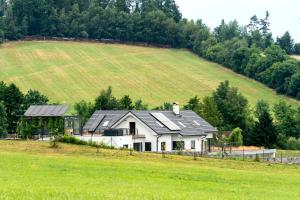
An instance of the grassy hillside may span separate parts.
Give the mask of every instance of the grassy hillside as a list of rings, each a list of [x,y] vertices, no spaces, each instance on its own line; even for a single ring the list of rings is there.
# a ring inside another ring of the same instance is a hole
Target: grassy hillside
[[[299,166],[277,165],[270,165],[263,163],[207,159],[199,159],[195,161],[190,157],[169,156],[165,159],[158,155],[136,153],[131,157],[127,151],[119,151],[101,150],[98,154],[94,148],[68,145],[60,145],[60,149],[50,149],[48,143],[32,142],[0,141],[0,199],[12,200],[47,199],[124,199],[219,199],[225,200],[244,199],[281,199],[300,199],[299,181],[300,177]]]
[[[272,103],[277,102],[280,98],[285,99],[294,104],[300,104],[297,101],[276,95],[275,92],[269,89],[261,84],[237,74],[229,70],[218,65],[199,58],[195,55],[185,50],[164,49],[139,47],[135,46],[71,42],[14,42],[3,45],[0,49],[0,80],[7,82],[15,82],[24,92],[30,88],[39,90],[49,96],[51,100],[56,102],[72,104],[82,99],[88,100],[92,100],[99,94],[100,90],[107,88],[109,85],[113,86],[114,94],[119,97],[123,95],[128,94],[135,99],[142,98],[145,102],[151,106],[156,106],[161,104],[166,101],[178,101],[182,104],[186,103],[189,98],[195,95],[202,97],[210,94],[212,90],[216,88],[221,81],[230,80],[231,84],[239,88],[244,95],[248,98],[252,105],[259,99],[264,99]]]

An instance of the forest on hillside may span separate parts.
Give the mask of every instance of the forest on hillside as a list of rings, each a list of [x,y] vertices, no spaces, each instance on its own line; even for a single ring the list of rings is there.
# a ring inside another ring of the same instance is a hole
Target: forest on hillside
[[[222,20],[220,25],[212,30],[201,20],[193,21],[184,19],[174,0],[0,0],[0,41],[21,39],[25,36],[42,36],[97,39],[105,39],[134,42],[142,42],[152,44],[166,45],[177,48],[188,48],[198,55],[212,61],[223,65],[239,73],[259,81],[274,89],[279,93],[300,99],[300,62],[290,57],[289,54],[300,54],[300,44],[295,44],[290,34],[286,32],[283,36],[274,40],[270,31],[269,12],[262,18],[253,15],[248,24],[241,26],[235,20],[228,22]]]

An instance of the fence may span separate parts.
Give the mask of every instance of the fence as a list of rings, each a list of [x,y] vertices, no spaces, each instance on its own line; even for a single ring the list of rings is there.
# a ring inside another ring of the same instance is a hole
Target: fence
[[[223,151],[219,150],[211,153],[207,153],[194,151],[183,151],[177,150],[179,151],[165,152],[152,152],[152,153],[160,154],[164,159],[169,155],[179,155],[192,157],[195,160],[202,157],[204,158],[223,159],[227,159],[247,161],[258,161],[272,163],[295,164],[300,164],[300,151],[279,151],[279,152],[275,149],[246,150],[225,150],[225,152],[223,148]],[[105,141],[103,137],[93,136],[91,139],[91,136],[76,136],[77,138],[88,142],[90,141],[107,144],[109,146],[120,146],[118,138],[113,139],[112,137],[105,137]],[[133,151],[132,147],[128,146],[121,149],[127,148],[131,156]],[[0,138],[0,140],[3,139],[9,140],[10,139],[17,139],[15,134],[14,136],[5,138]],[[128,143],[132,139],[129,135],[128,137]],[[39,140],[47,140],[50,138],[42,138]],[[151,153],[151,152],[147,152],[147,153]]]
[[[201,157],[205,158],[222,159],[234,160],[249,161],[253,161],[264,162],[273,163],[294,164],[300,164],[300,151],[298,154],[294,155],[285,155],[281,152],[278,153],[276,149],[263,149],[261,150],[232,150],[231,152],[221,151],[210,153],[204,154],[200,152],[188,152],[182,151],[166,152],[162,152],[158,153],[161,154],[163,158],[166,158],[168,154],[169,155],[176,155],[189,156],[196,160],[197,158],[201,158]]]

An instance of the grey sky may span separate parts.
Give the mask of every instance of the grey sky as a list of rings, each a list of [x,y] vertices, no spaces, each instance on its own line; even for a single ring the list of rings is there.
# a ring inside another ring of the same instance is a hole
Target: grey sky
[[[220,24],[221,20],[225,19],[227,22],[236,18],[242,26],[248,24],[250,18],[255,14],[260,18],[263,18],[267,9],[270,13],[271,29],[273,33],[274,40],[277,36],[281,36],[285,31],[289,31],[296,42],[300,42],[300,0],[176,0],[184,17],[190,19],[203,19],[203,22],[207,24],[211,28],[215,27]]]

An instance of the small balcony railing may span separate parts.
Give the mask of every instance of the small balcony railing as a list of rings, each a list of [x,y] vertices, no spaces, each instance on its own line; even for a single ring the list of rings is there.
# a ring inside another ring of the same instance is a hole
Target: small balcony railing
[[[140,138],[145,138],[145,135],[144,134],[140,134],[139,131],[139,129],[123,129],[123,135],[126,136],[131,136],[135,139]]]

